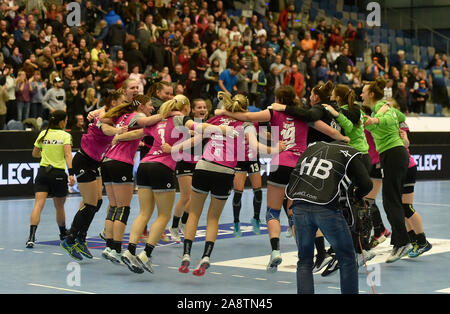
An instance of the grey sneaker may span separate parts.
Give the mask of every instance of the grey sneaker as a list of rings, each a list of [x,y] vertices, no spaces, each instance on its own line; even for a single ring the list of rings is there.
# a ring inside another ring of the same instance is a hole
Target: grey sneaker
[[[394,246],[393,250],[391,252],[390,256],[387,258],[386,263],[392,263],[398,260],[407,255],[412,248],[412,245],[409,243],[405,245],[400,247],[396,247]]]
[[[115,264],[119,264],[118,265],[122,264],[121,259],[121,254],[120,254],[114,249],[113,249],[109,252],[108,259]]]
[[[180,233],[179,235],[179,230],[178,228],[174,228],[170,227],[169,230],[172,241],[177,242],[181,242]]]
[[[132,255],[130,251],[128,250],[127,250],[122,254],[121,259],[121,260],[129,269],[129,270],[135,273],[142,274],[144,271],[137,260],[136,256]]]
[[[147,257],[145,251],[142,251],[136,258],[138,262],[142,267],[142,268],[151,273],[155,272],[153,270],[152,260],[151,257]]]
[[[363,250],[363,254],[357,254],[357,261],[358,267],[364,266],[364,262],[367,262],[374,258],[376,255],[375,253],[370,250],[369,251]]]
[[[278,265],[280,265],[282,261],[282,259],[281,254],[279,250],[273,250],[270,257],[269,263],[267,267],[267,272],[271,273],[275,273],[277,270]]]

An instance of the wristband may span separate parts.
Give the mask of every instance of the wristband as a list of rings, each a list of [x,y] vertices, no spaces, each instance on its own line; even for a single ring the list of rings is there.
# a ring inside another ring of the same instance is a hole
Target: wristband
[[[74,172],[73,168],[69,168],[68,170],[69,176],[74,176]]]

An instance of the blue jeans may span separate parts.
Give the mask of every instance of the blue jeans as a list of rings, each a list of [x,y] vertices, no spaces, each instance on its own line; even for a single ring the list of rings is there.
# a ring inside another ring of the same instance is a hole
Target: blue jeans
[[[314,250],[316,231],[320,229],[324,236],[333,248],[337,258],[340,269],[340,277],[341,293],[346,294],[358,294],[358,270],[355,252],[351,235],[348,225],[340,209],[301,202],[294,202],[292,207],[294,216],[295,231],[297,240],[298,249],[297,280],[297,292],[300,294],[314,294],[313,266]]]
[[[30,102],[27,102],[17,101],[17,121],[22,121],[29,118],[30,110]]]

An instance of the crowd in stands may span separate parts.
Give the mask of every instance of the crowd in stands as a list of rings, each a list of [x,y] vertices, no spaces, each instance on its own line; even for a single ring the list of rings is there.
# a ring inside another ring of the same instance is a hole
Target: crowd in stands
[[[320,81],[331,81],[352,87],[359,95],[364,83],[382,75],[389,82],[386,93],[396,99],[402,111],[409,113],[426,113],[426,100],[431,98],[438,106],[434,109],[438,114],[450,104],[446,86],[448,75],[447,55],[437,53],[426,69],[410,66],[401,50],[393,61],[383,54],[379,46],[374,49],[371,61],[363,56],[368,43],[364,23],[343,25],[322,20],[302,24],[304,27],[295,27],[294,4],[287,2],[280,11],[279,1],[253,1],[253,12],[233,17],[233,1],[171,0],[152,1],[78,0],[81,5],[81,25],[72,27],[66,23],[68,1],[54,0],[8,0],[0,2],[0,130],[5,129],[10,121],[22,121],[32,118],[46,119],[52,110],[63,109],[69,113],[69,129],[84,129],[87,113],[99,107],[101,98],[109,90],[119,89],[127,78],[139,80],[142,93],[155,93],[151,86],[165,81],[173,87],[172,94],[182,93],[191,99],[202,98],[209,100],[211,111],[217,104],[216,94],[221,90],[231,94],[238,92],[247,95],[254,110],[264,109],[274,101],[274,91],[281,84],[293,85],[298,97],[308,99],[311,89]]]

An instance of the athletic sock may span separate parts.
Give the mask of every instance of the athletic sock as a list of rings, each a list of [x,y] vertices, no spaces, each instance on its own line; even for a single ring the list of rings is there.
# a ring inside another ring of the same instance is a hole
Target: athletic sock
[[[415,243],[417,241],[415,232],[413,231],[415,230],[410,230],[409,232],[408,230],[408,235],[411,243]]]
[[[180,217],[175,216],[173,217],[172,228],[176,228],[174,229],[178,228],[180,219],[182,218]]]
[[[260,189],[255,189],[254,192],[253,204],[254,210],[254,219],[258,220],[258,221],[260,220],[260,216],[262,201],[262,190]]]
[[[186,224],[189,216],[189,213],[187,212],[183,212],[182,219],[181,217],[181,222],[184,224]]]
[[[325,248],[324,237],[322,236],[315,238],[315,244],[318,255],[322,256],[325,255],[326,251]]]
[[[234,194],[232,203],[233,207],[234,223],[236,223],[240,222],[239,218],[241,209],[241,205],[242,205],[241,201],[243,192],[238,190],[234,190]]]
[[[121,253],[122,247],[122,241],[117,241],[113,240],[113,249],[115,249],[117,253]]]
[[[36,225],[30,225],[30,232],[29,239],[35,239],[35,237],[36,231],[38,226]]]
[[[427,242],[426,238],[425,233],[419,233],[421,234],[416,234],[416,240],[418,245],[420,246],[424,246],[428,243]]]
[[[151,257],[152,252],[154,248],[154,246],[148,243],[147,242],[144,250],[147,256],[147,257]]]
[[[107,248],[113,249],[113,239],[106,239],[106,247],[109,247]]]
[[[270,241],[272,250],[280,250],[280,239],[278,238],[271,238]]]
[[[210,241],[206,241],[205,243],[204,252],[202,256],[202,258],[206,257],[210,257],[211,254],[214,246],[214,242]]]
[[[129,252],[133,255],[136,255],[136,249],[137,245],[133,243],[129,243],[128,246],[128,248],[127,248]]]
[[[193,241],[188,239],[184,239],[184,242],[183,255],[186,254],[190,255],[191,254],[191,250]]]

